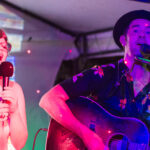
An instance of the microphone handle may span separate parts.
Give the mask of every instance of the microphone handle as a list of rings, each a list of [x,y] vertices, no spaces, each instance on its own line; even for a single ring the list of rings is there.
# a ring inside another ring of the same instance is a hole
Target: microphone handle
[[[3,90],[4,92],[4,87],[10,86],[9,85],[9,77],[3,76]],[[8,120],[2,121],[2,122],[3,127],[6,123],[6,126],[9,122],[10,120],[9,116],[10,117],[9,115],[7,119]],[[4,119],[6,117],[2,112],[1,117],[2,118]],[[1,103],[8,103],[4,101],[6,100],[3,100],[1,97],[0,100],[1,101],[3,102]]]
[[[135,60],[139,62],[144,63],[150,65],[150,60],[148,59],[143,58],[139,57],[135,57]]]
[[[8,87],[9,85],[9,77],[7,77],[3,76],[3,89],[4,91],[4,87]]]

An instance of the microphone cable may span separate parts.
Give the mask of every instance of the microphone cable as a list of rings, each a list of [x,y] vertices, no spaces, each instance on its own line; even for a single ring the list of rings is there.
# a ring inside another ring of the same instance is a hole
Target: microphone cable
[[[42,129],[42,131],[46,131],[47,133],[48,129],[46,128],[42,128],[38,129],[38,131],[36,133],[34,138],[32,150],[34,150],[36,139],[38,134]]]

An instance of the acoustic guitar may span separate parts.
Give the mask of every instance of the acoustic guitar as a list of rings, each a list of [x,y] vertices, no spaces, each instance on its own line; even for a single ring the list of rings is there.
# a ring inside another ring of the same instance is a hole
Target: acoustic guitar
[[[135,118],[125,117],[121,117],[115,116],[111,114],[96,102],[88,98],[84,97],[79,97],[79,98],[67,101],[67,103],[72,112],[76,117],[79,120],[85,125],[95,132],[102,138],[103,142],[109,149],[116,150],[148,150],[149,139],[149,135],[148,130],[145,124],[141,121]],[[46,150],[86,150],[86,148],[81,139],[76,135],[72,132],[65,128],[54,120],[52,119],[50,122],[47,137],[46,146]],[[115,141],[119,141],[117,140],[121,141],[121,144],[118,144],[114,145]]]

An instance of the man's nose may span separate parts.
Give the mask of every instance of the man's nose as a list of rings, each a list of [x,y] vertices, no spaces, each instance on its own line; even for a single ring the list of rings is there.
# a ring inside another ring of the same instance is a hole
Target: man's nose
[[[140,39],[141,38],[145,37],[145,31],[140,31],[139,34]]]

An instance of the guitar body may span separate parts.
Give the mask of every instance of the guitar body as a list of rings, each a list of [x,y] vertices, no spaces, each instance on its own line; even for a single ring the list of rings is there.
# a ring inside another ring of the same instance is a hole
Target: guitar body
[[[105,145],[110,147],[110,144],[116,136],[120,137],[121,136],[125,137],[128,139],[128,143],[126,146],[128,150],[132,149],[133,150],[146,150],[148,149],[149,137],[148,129],[147,128],[143,122],[139,120],[134,118],[124,117],[119,117],[112,115],[98,104],[95,102],[87,98],[83,97],[79,97],[78,99],[70,100],[72,101],[67,101],[67,103],[70,108],[72,112],[76,117],[79,120],[85,125],[95,132],[102,138],[103,142]],[[52,119],[50,123],[47,137],[46,150],[85,150],[86,148],[80,138],[72,132],[62,126],[54,120]],[[124,150],[121,147],[120,150]]]

